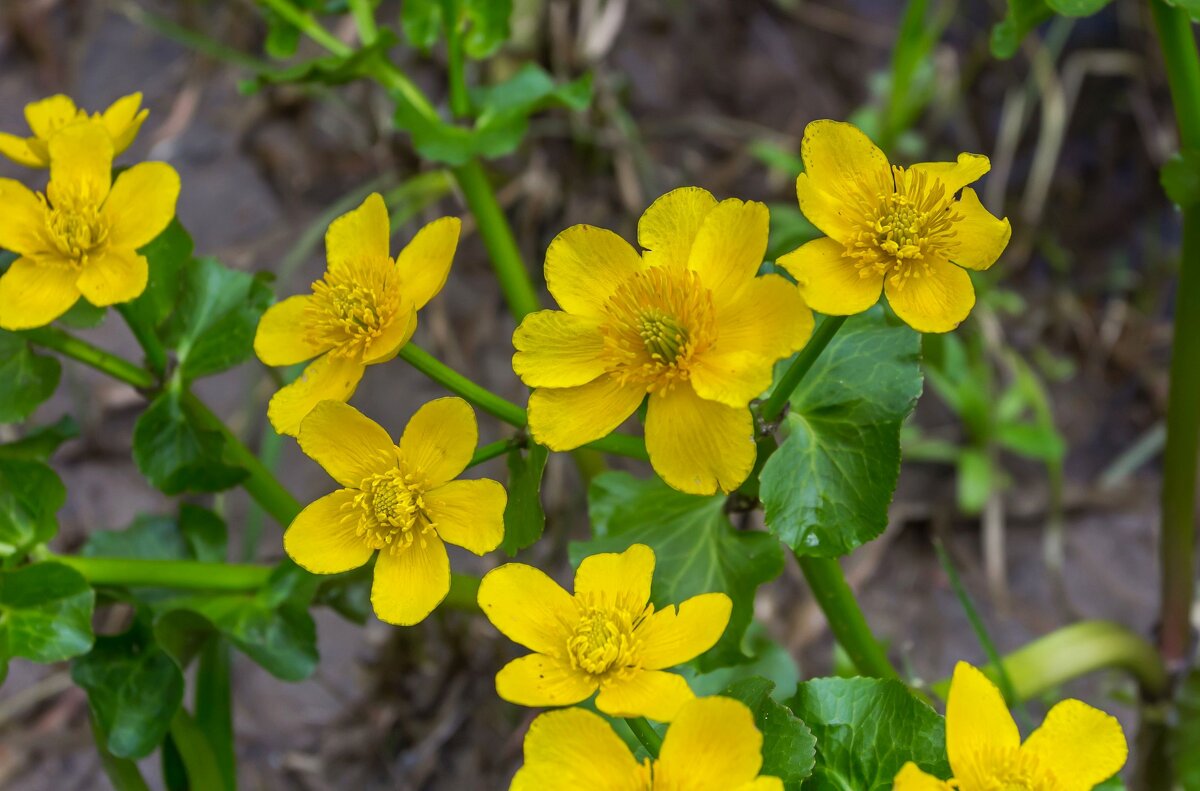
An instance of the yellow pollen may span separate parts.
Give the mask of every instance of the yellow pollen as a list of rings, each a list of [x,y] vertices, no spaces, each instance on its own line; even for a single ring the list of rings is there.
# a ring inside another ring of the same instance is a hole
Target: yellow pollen
[[[397,468],[384,473],[374,475],[362,482],[356,495],[344,518],[358,518],[357,533],[369,547],[396,553],[402,551],[417,542],[421,546],[425,545],[426,537],[437,527],[427,512],[424,497],[424,481],[420,477]]]
[[[626,610],[611,608],[586,608],[583,613],[572,635],[567,641],[567,654],[573,668],[594,675],[601,675],[611,672],[618,672],[632,666],[636,660],[637,642],[634,631],[642,617],[635,617]]]
[[[624,383],[641,384],[649,393],[668,392],[677,382],[689,380],[692,362],[716,341],[717,334],[712,295],[694,272],[664,267],[651,267],[629,277],[621,283],[606,304],[607,321],[601,327],[605,344],[604,357],[607,371]]]
[[[333,346],[331,353],[341,356],[361,358],[373,340],[381,336],[399,316],[402,301],[393,265],[389,259],[386,265],[347,266],[334,272],[327,272],[325,279],[313,283],[313,296],[306,315],[307,340],[315,345]]]
[[[46,233],[63,256],[82,264],[86,262],[89,256],[99,252],[108,241],[109,229],[99,209],[99,202],[93,203],[89,201],[69,202],[51,208],[43,196],[42,200],[48,205]]]
[[[1012,748],[999,748],[987,746],[983,748],[973,756],[967,772],[956,772],[959,783],[970,782],[967,788],[982,791],[1053,791],[1059,787],[1058,780],[1050,769],[1040,763],[1035,755]]]

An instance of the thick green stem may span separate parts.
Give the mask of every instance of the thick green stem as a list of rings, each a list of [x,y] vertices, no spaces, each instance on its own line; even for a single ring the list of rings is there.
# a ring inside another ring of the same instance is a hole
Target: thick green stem
[[[1045,635],[1004,657],[1002,661],[1018,701],[1030,700],[1067,682],[1100,670],[1117,669],[1127,672],[1137,681],[1145,699],[1154,700],[1163,698],[1170,688],[1167,670],[1153,645],[1140,635],[1118,624],[1106,621],[1093,620],[1076,623]],[[950,680],[946,679],[933,685],[932,690],[944,699],[949,689]],[[989,665],[981,669],[994,679],[998,677],[997,668]]]
[[[369,0],[349,0],[349,6],[357,28],[359,32],[359,37],[363,46],[369,46],[374,43],[378,36],[378,32],[375,17],[374,4]]]
[[[635,736],[652,758],[658,758],[662,743],[662,738],[654,729],[645,718],[640,717],[636,718],[625,718],[625,721]]]
[[[465,74],[465,60],[460,22],[459,0],[442,0],[443,15],[447,42],[447,58],[450,107],[455,116],[460,118],[470,116],[472,109]]]
[[[539,310],[540,303],[508,222],[496,199],[494,192],[480,163],[476,159],[451,170],[475,219],[511,312],[517,323],[529,313]]]
[[[1190,613],[1195,593],[1195,521],[1197,454],[1200,443],[1200,207],[1192,206],[1183,211],[1183,236],[1179,281],[1177,289],[1167,411],[1167,437],[1164,458],[1160,560],[1162,568],[1159,644],[1163,659],[1171,670],[1183,669],[1189,660],[1191,637]],[[1182,146],[1185,150],[1200,151],[1200,60],[1188,12],[1159,0],[1150,2],[1167,70]]]
[[[265,6],[269,8],[313,40],[335,55],[347,56],[353,53],[353,49],[330,33],[309,13],[301,10],[286,0],[258,0]]]
[[[889,660],[884,649],[872,633],[853,593],[846,582],[839,562],[835,559],[819,558],[797,555],[800,568],[814,596],[825,615],[834,638],[849,657],[861,675],[886,679],[899,679],[899,674]]]
[[[816,327],[811,338],[784,374],[762,407],[760,414],[769,423],[778,420],[792,393],[848,318],[844,316],[828,316]]]
[[[209,639],[200,651],[197,669],[194,696],[195,722],[211,746],[223,781],[225,791],[236,791],[236,756],[235,752],[232,707],[232,687],[231,680],[232,660],[230,644],[219,635]]]
[[[48,326],[21,333],[29,340],[46,348],[54,350],[86,364],[136,388],[147,389],[155,387],[157,383],[154,376],[146,370],[122,358],[105,351],[56,328]]]
[[[51,555],[49,559],[73,568],[94,585],[115,585],[135,587],[159,587],[177,589],[222,591],[246,591],[256,589],[266,584],[272,573],[272,567],[259,565],[216,563],[188,560],[172,560]]]

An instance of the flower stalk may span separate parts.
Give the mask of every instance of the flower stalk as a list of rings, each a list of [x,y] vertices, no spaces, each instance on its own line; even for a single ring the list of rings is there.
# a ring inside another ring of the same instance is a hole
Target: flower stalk
[[[761,416],[769,423],[775,422],[781,415],[791,395],[848,318],[847,316],[826,316],[815,329],[809,341],[799,353],[761,408]]]
[[[899,674],[888,658],[882,645],[876,640],[854,595],[847,583],[838,560],[830,558],[818,558],[796,554],[799,566],[813,594],[826,617],[832,634],[861,675],[884,679],[899,679]]]
[[[662,746],[662,737],[654,729],[644,717],[625,718],[625,722],[638,740],[647,751],[652,759],[657,759]]]

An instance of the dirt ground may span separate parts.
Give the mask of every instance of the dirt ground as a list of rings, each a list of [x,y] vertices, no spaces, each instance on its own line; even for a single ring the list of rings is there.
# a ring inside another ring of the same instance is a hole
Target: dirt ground
[[[1169,336],[1172,213],[1157,185],[1156,168],[1173,145],[1168,103],[1139,3],[1121,3],[1073,29],[1056,64],[1037,46],[1002,64],[989,58],[985,41],[999,4],[961,1],[935,61],[943,87],[918,130],[934,155],[967,150],[991,153],[997,166],[982,192],[992,209],[1004,208],[1015,224],[1014,244],[999,266],[1001,283],[1024,297],[1025,309],[997,325],[1007,342],[1031,358],[1059,359],[1072,373],[1052,383],[1055,412],[1068,443],[1065,563],[1061,590],[1042,559],[1050,490],[1038,466],[1008,459],[1013,483],[1000,502],[1008,597],[984,583],[979,521],[956,513],[952,469],[932,464],[906,464],[887,533],[846,562],[872,624],[917,678],[946,676],[956,660],[983,656],[931,547],[931,536],[944,535],[1002,651],[1079,617],[1105,617],[1150,634],[1157,596],[1154,554],[1158,482],[1155,457],[1101,486],[1101,475],[1161,420]],[[795,199],[789,180],[751,156],[750,144],[765,139],[796,150],[805,122],[820,117],[845,118],[867,102],[887,63],[900,3],[886,0],[764,0],[605,4],[621,21],[614,34],[569,0],[520,1],[519,49],[563,75],[595,70],[597,107],[586,116],[546,115],[520,153],[493,164],[500,194],[535,271],[552,235],[576,221],[609,227],[631,238],[637,216],[650,200],[673,186],[698,183],[718,194],[787,204]],[[281,89],[241,96],[238,69],[206,59],[138,23],[138,8],[153,9],[245,52],[259,51],[262,32],[248,3],[10,0],[0,4],[0,130],[18,131],[24,103],[63,90],[93,110],[132,90],[142,91],[152,116],[128,159],[169,160],[184,179],[178,214],[202,251],[246,270],[280,272],[279,295],[298,293],[322,270],[323,250],[295,246],[304,231],[324,225],[327,207],[378,178],[407,179],[422,169],[401,138],[382,133],[386,106],[363,85],[320,94]],[[491,676],[517,650],[478,619],[448,613],[410,630],[352,625],[323,610],[318,617],[322,663],[304,684],[283,684],[239,656],[234,701],[242,789],[388,788],[397,791],[503,788],[520,760],[520,739],[532,713],[496,699]],[[140,407],[137,394],[75,364],[64,365],[64,387],[35,417],[41,423],[70,412],[85,428],[55,459],[70,493],[56,547],[76,547],[91,530],[117,528],[168,503],[144,482],[130,460],[130,431]],[[69,685],[68,669],[15,662],[0,695],[0,787],[30,791],[108,788],[89,740],[84,694]],[[448,362],[516,401],[525,397],[509,366],[511,323],[470,222],[448,285],[423,315],[418,340]],[[758,616],[808,676],[831,671],[831,641],[795,567],[759,593]],[[568,578],[563,544],[587,534],[582,492],[571,466],[555,458],[547,475],[548,538],[532,552],[536,561]],[[399,361],[370,370],[354,403],[393,431],[438,388]],[[253,443],[262,435],[269,384],[257,363],[203,383],[199,393]],[[331,490],[326,474],[285,441],[279,470],[287,486],[305,502]],[[1120,678],[1099,675],[1067,690],[1129,717],[1128,688]],[[916,416],[922,428],[949,439],[960,432],[950,414],[927,394]],[[86,333],[96,343],[132,358],[137,346],[118,321]],[[438,65],[412,52],[396,51],[422,84],[442,96]],[[247,502],[238,491],[223,498],[236,552],[243,537]],[[270,524],[254,556],[263,561],[281,557],[278,527]],[[1026,116],[1006,157],[998,139],[1022,100]],[[466,211],[453,193],[417,219]],[[479,572],[499,559],[454,558]],[[499,428],[483,417],[483,441],[499,437]],[[1054,178],[1041,182],[1048,151]],[[0,176],[26,175],[0,163]],[[495,462],[481,473],[504,478]]]

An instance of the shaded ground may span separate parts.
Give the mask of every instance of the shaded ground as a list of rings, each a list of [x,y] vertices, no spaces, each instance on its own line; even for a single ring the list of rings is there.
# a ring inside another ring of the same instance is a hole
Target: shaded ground
[[[999,277],[1028,301],[1021,315],[1000,320],[1006,340],[1029,357],[1066,360],[1075,373],[1053,385],[1056,412],[1069,443],[1064,601],[1041,560],[1049,488],[1036,466],[1011,464],[1015,482],[1004,498],[1009,604],[1001,608],[984,584],[977,521],[956,514],[951,470],[919,463],[905,467],[888,535],[854,555],[847,566],[872,623],[919,678],[941,678],[957,659],[983,656],[931,550],[930,535],[945,534],[1001,649],[1010,649],[1079,615],[1108,617],[1149,633],[1157,595],[1153,560],[1157,475],[1152,466],[1101,491],[1097,476],[1161,417],[1168,338],[1170,213],[1156,186],[1155,166],[1172,145],[1162,83],[1138,4],[1126,4],[1074,29],[1058,69],[1030,70],[1046,54],[1035,47],[1007,64],[989,60],[985,42],[993,11],[981,2],[963,2],[936,59],[940,92],[919,132],[933,155],[972,149],[992,153],[996,169],[982,194],[994,210],[1003,202],[1017,233]],[[614,39],[568,0],[526,0],[520,46],[556,71],[571,76],[589,63],[596,71],[597,107],[587,118],[546,117],[522,153],[496,164],[502,195],[528,261],[537,264],[552,235],[576,221],[609,227],[631,238],[637,216],[651,198],[679,184],[701,184],[716,193],[789,204],[795,199],[788,176],[769,172],[748,150],[763,138],[795,150],[805,122],[818,117],[844,118],[870,99],[869,84],[888,61],[898,4],[881,1],[607,3],[625,17]],[[286,90],[240,97],[236,70],[207,61],[128,19],[132,3],[75,4],[49,1],[2,5],[9,22],[0,33],[0,128],[16,131],[24,103],[62,89],[91,109],[138,89],[153,113],[131,156],[168,159],[184,178],[179,214],[201,250],[247,270],[276,270],[293,257],[300,265],[277,285],[281,295],[299,292],[322,268],[322,251],[295,250],[296,238],[334,202],[385,172],[407,179],[419,169],[402,141],[379,136],[380,107],[361,86],[347,87],[332,102]],[[490,676],[515,650],[481,621],[450,614],[410,630],[352,626],[321,612],[322,665],[314,679],[285,685],[239,657],[234,685],[242,788],[502,789],[520,758],[520,735],[531,714],[496,699]],[[165,508],[165,500],[144,483],[129,459],[130,430],[140,407],[136,393],[69,363],[60,392],[36,417],[43,422],[71,412],[85,429],[55,460],[70,493],[58,546],[72,548],[91,530],[123,527],[135,514]],[[106,788],[88,739],[85,696],[64,684],[67,670],[16,662],[0,695],[0,787],[32,791]],[[508,365],[512,327],[470,224],[447,286],[422,317],[419,340],[450,363],[517,401],[524,396]],[[794,568],[759,593],[758,614],[809,675],[830,671],[830,639]],[[438,389],[400,362],[371,369],[354,403],[393,430]],[[547,474],[549,537],[534,550],[535,561],[566,576],[563,543],[587,531],[575,472],[557,458]],[[199,393],[254,442],[261,435],[268,385],[256,364],[204,383]],[[237,4],[179,3],[169,13],[234,47],[255,52],[262,33],[251,12]],[[280,470],[287,485],[305,501],[331,489],[325,474],[285,441]],[[136,345],[117,321],[88,333],[99,344],[132,358]],[[958,431],[952,416],[927,396],[918,421],[949,438]],[[1072,691],[1111,708],[1116,679],[1096,678]],[[1027,121],[1008,150],[999,139],[1028,84]],[[245,496],[233,492],[224,501],[236,547],[245,521]],[[398,52],[439,96],[437,67]],[[269,525],[256,557],[279,557],[278,531]],[[1063,140],[1052,181],[1037,156]],[[466,211],[452,194],[421,218]],[[970,83],[963,100],[953,86],[958,75]],[[0,163],[0,176],[27,175]],[[485,442],[499,430],[484,419]]]

